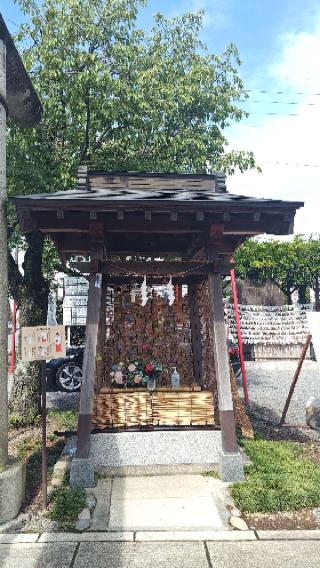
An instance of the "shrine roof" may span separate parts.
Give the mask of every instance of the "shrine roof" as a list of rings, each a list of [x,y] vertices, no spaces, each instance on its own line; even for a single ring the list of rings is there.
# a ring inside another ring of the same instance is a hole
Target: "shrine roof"
[[[179,205],[206,206],[231,206],[262,208],[286,208],[292,210],[303,206],[303,202],[295,202],[258,198],[234,194],[227,192],[224,174],[217,172],[213,174],[194,174],[123,172],[110,172],[92,171],[80,168],[77,189],[52,193],[37,194],[17,196],[11,199],[19,206],[33,208],[38,206],[53,207],[76,206],[82,208],[115,204],[119,205],[124,204],[128,206],[130,201],[143,205],[155,205],[160,202],[169,206],[175,203]]]

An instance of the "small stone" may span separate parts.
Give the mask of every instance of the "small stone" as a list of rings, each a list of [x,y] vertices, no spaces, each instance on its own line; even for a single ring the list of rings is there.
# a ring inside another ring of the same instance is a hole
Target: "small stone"
[[[309,427],[316,430],[320,431],[320,398],[310,397],[306,405],[306,422]]]
[[[78,518],[78,520],[90,520],[91,518],[90,509],[87,507],[86,507],[79,513]]]
[[[244,520],[240,517],[235,516],[231,516],[229,520],[229,524],[233,527],[238,530],[249,530],[248,527],[248,526]]]
[[[241,513],[239,509],[235,507],[233,507],[230,512],[231,516],[234,517],[241,517]]]
[[[47,492],[47,496],[50,501],[55,491],[55,486],[54,488],[51,484],[49,487],[48,485]]]
[[[91,514],[95,508],[96,504],[96,499],[93,494],[88,494],[86,498],[86,504],[87,508],[90,510]]]
[[[89,528],[91,523],[89,519],[80,519],[82,520],[78,520],[75,526],[75,529],[79,531],[83,531]]]
[[[66,474],[70,471],[71,467],[71,459],[66,456],[64,456],[64,457],[58,460],[55,465],[53,469],[53,476],[57,478],[64,478]]]
[[[60,477],[53,477],[51,480],[51,486],[54,488],[60,487],[62,486],[64,482],[62,478]]]

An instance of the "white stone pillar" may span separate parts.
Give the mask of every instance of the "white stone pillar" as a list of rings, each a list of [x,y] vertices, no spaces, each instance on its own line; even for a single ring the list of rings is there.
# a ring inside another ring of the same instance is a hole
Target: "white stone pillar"
[[[3,40],[0,39],[0,141],[0,268],[1,266],[0,275],[0,472],[6,466],[8,458],[8,389],[7,387],[8,375],[7,369],[8,365],[8,336],[7,332],[8,328],[8,279],[7,256],[7,232],[6,209],[7,194],[6,183],[6,107],[5,103],[6,99],[6,46]]]

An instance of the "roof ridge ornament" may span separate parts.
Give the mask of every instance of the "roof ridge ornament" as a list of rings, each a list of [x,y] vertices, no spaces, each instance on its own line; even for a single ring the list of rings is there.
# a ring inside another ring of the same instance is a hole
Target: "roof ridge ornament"
[[[216,183],[216,185],[215,192],[220,193],[225,193],[227,192],[226,181],[226,176],[224,172],[220,171],[215,171],[217,172],[214,172]]]
[[[80,190],[90,191],[89,181],[88,176],[88,169],[87,165],[78,165],[78,180],[77,189]]]

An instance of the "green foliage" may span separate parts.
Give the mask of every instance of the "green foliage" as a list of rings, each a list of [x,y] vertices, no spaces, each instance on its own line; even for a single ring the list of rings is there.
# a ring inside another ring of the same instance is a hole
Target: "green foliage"
[[[19,443],[18,448],[18,456],[23,459],[25,459],[29,457],[34,453],[39,452],[41,448],[41,440],[36,436],[31,436],[26,438],[21,442]]]
[[[241,511],[250,513],[263,512],[290,511],[308,507],[316,507],[320,505],[320,467],[310,460],[301,457],[301,449],[295,444],[288,442],[277,442],[262,440],[247,440],[243,442],[245,450],[252,462],[246,469],[246,480],[234,484],[231,489],[231,494]]]
[[[48,418],[50,422],[55,422],[56,428],[62,431],[65,430],[69,431],[73,431],[77,429],[78,412],[74,410],[50,410],[48,413]]]
[[[232,120],[240,121],[246,114],[237,105],[238,100],[246,96],[238,71],[240,62],[237,49],[231,43],[221,55],[210,54],[199,38],[202,25],[202,13],[188,13],[170,20],[159,14],[154,16],[154,25],[149,33],[137,27],[138,10],[145,3],[138,0],[44,0],[39,7],[33,2],[27,0],[20,2],[30,20],[20,28],[17,36],[25,64],[41,97],[44,108],[44,118],[36,128],[26,131],[10,125],[8,140],[8,191],[23,193],[44,192],[74,187],[76,170],[80,162],[87,162],[91,167],[118,170],[188,171],[205,172],[208,159],[214,168],[232,171],[238,167],[242,170],[255,166],[252,152],[226,152],[227,141],[222,132]]]
[[[265,282],[269,279],[276,284],[286,296],[288,303],[291,303],[291,294],[298,289],[300,303],[306,303],[308,300],[308,287],[314,289],[320,273],[320,239],[312,236],[307,240],[298,235],[291,241],[276,241],[278,240],[267,241],[247,240],[234,254],[236,275],[241,278],[248,277],[257,282]]]
[[[49,513],[49,517],[53,520],[58,522],[61,527],[66,528],[72,528],[77,519],[78,516],[85,506],[86,502],[86,495],[84,489],[78,489],[64,488],[64,487],[56,490],[52,498],[52,504]]]
[[[210,470],[212,471],[208,471],[204,473],[204,476],[209,477],[211,477],[215,479],[220,479],[218,472],[214,470]]]

